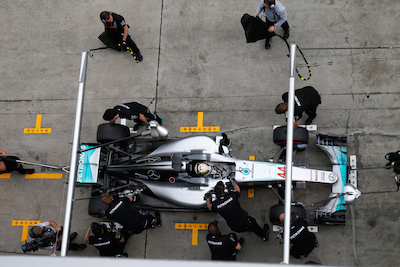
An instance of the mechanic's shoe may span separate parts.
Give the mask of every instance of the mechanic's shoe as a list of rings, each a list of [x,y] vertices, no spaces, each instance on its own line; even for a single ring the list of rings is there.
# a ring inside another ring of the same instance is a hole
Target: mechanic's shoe
[[[126,257],[127,258],[128,257],[128,253],[124,252],[123,253],[117,254],[116,257]]]
[[[317,116],[317,114],[314,114],[316,115],[312,118],[310,117],[305,121],[305,125],[310,125]]]
[[[271,38],[267,38],[266,41],[265,45],[265,49],[270,49],[271,45],[270,44]]]
[[[284,36],[283,36],[286,41],[289,37],[289,32],[290,28],[288,28],[288,30],[284,32]]]
[[[70,234],[69,242],[70,240],[70,242],[76,238],[77,236],[77,232],[74,232]]]
[[[141,125],[142,124],[138,123],[134,125],[133,130],[134,131],[138,131],[140,129]]]
[[[78,244],[78,248],[75,250],[79,251],[83,250],[88,246],[85,244]]]
[[[161,226],[162,226],[161,216],[159,212],[157,210],[155,213],[155,217],[157,221],[156,220],[156,225],[160,227]]]
[[[263,239],[263,241],[268,241],[269,237],[269,234],[270,230],[269,225],[265,223],[263,229],[264,230],[266,235]]]
[[[140,53],[140,52],[136,55],[136,59],[141,62],[142,60],[143,62],[143,57]]]
[[[391,168],[393,164],[393,162],[389,162],[385,165],[386,169],[391,169]]]

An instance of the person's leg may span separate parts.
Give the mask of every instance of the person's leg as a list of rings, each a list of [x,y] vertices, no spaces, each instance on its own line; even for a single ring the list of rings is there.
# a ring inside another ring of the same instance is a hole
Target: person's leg
[[[264,226],[264,229],[259,226],[257,222],[253,217],[249,216],[248,221],[249,226],[248,231],[252,231],[253,232],[260,237],[264,239],[262,240],[267,240],[268,238],[267,230],[269,233],[269,227],[266,223]]]
[[[127,42],[127,46],[131,48],[134,54],[137,58],[137,60],[141,61],[143,60],[143,56],[141,55],[140,51],[135,43],[131,38],[129,34],[126,41]]]
[[[284,39],[288,39],[289,37],[289,32],[290,28],[288,22],[286,21],[280,26],[283,28],[284,32]]]
[[[266,43],[265,44],[265,49],[269,49],[270,48],[270,44],[271,38],[275,35],[274,31],[273,33],[271,33],[267,31]],[[274,25],[274,23],[270,21],[266,18],[266,22],[268,29],[269,27]]]

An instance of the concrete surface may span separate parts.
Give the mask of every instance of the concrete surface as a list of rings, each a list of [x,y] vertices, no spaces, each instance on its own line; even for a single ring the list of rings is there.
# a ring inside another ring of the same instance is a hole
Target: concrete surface
[[[245,13],[254,14],[259,1],[153,0],[83,1],[2,1],[0,12],[2,17],[0,59],[1,149],[24,160],[59,166],[69,166],[76,102],[81,52],[103,46],[97,38],[104,29],[98,18],[101,11],[108,10],[121,14],[131,26],[130,33],[144,56],[143,62],[136,64],[129,54],[108,50],[95,50],[89,58],[81,142],[95,142],[97,126],[101,123],[104,110],[121,102],[138,101],[161,114],[172,137],[184,137],[192,133],[180,132],[180,126],[196,126],[198,112],[204,112],[204,126],[219,126],[232,140],[232,155],[242,159],[253,155],[258,160],[267,160],[280,149],[272,142],[272,125],[284,123],[284,118],[273,113],[282,94],[288,90],[289,62],[286,45],[277,37],[273,38],[270,51],[265,50],[263,41],[246,44],[240,18]],[[305,82],[296,77],[296,88],[312,85],[321,93],[322,99],[315,122],[320,133],[347,134],[349,154],[356,154],[359,168],[385,166],[384,154],[399,150],[398,140],[400,111],[399,90],[399,28],[400,4],[396,0],[378,1],[345,0],[315,1],[283,1],[287,9],[291,31],[289,41],[294,42],[302,49],[311,67],[313,77]],[[348,210],[347,226],[320,226],[317,235],[321,245],[304,260],[290,259],[292,264],[302,264],[310,260],[326,265],[369,266],[396,266],[399,249],[399,209],[400,193],[363,194]],[[12,226],[12,220],[53,220],[62,224],[64,216],[67,174],[61,179],[27,179],[14,172],[9,179],[1,179],[0,246],[1,255],[20,253],[22,227]],[[163,226],[132,237],[126,248],[131,258],[194,260],[207,260],[211,257],[205,241],[206,231],[199,231],[199,244],[193,247],[190,230],[175,230],[175,222],[207,223],[219,217],[212,213],[186,213],[162,212]],[[239,262],[278,263],[282,260],[282,248],[273,234],[267,244],[251,233],[243,233],[247,243],[238,257]],[[361,193],[396,189],[392,170],[372,169],[358,171],[358,186]],[[261,223],[268,222],[270,207],[276,203],[276,197],[268,189],[256,188],[254,200],[242,195],[242,206]],[[93,221],[100,221],[87,215],[87,200],[77,200],[74,205],[72,228],[82,240],[88,225]],[[310,168],[331,169],[329,158],[315,145],[315,133],[310,133],[310,147],[301,155],[306,157]],[[306,189],[295,189],[296,200],[311,204],[328,196],[330,186],[309,184]],[[35,128],[37,114],[42,114],[41,128],[51,128],[50,134],[24,134],[24,128]],[[81,252],[72,252],[68,255],[94,257],[99,255],[93,246]],[[78,187],[75,192],[75,199],[90,197],[90,188]],[[306,78],[309,72],[298,52],[296,62],[302,76]],[[230,231],[224,221],[219,219],[223,233]],[[58,172],[36,167],[36,173]],[[39,250],[36,254],[51,254]],[[307,212],[312,216],[312,207]]]

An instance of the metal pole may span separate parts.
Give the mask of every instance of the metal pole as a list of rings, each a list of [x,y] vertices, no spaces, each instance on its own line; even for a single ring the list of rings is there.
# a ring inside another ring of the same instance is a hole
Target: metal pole
[[[80,73],[79,80],[79,85],[77,103],[75,120],[75,124],[72,148],[70,166],[70,170],[66,206],[63,235],[61,247],[61,256],[65,257],[68,251],[68,247],[72,210],[74,193],[76,173],[77,173],[77,160],[80,138],[81,122],[82,118],[83,104],[87,65],[88,53],[86,52],[82,52]]]
[[[291,212],[291,202],[292,170],[293,142],[294,120],[294,90],[295,76],[294,78],[295,70],[295,61],[296,45],[292,43],[290,46],[290,75],[289,82],[288,105],[287,127],[286,154],[286,164],[285,187],[285,201],[284,214],[285,212],[284,221],[284,238],[283,263],[289,264],[290,246],[290,234]]]

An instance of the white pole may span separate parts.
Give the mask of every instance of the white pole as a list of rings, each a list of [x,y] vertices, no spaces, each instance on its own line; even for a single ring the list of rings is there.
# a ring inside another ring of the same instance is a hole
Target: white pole
[[[296,45],[292,43],[290,46],[290,76],[289,81],[288,104],[287,129],[286,152],[286,164],[285,187],[285,199],[284,214],[285,212],[284,221],[284,238],[283,263],[289,264],[290,248],[290,226],[291,218],[290,220],[291,210],[292,171],[293,143],[294,117],[294,89],[295,77],[294,79]]]
[[[79,85],[76,111],[75,122],[74,134],[73,138],[72,151],[70,165],[70,169],[66,207],[64,222],[63,236],[62,240],[61,249],[61,256],[64,257],[66,256],[68,249],[69,237],[71,220],[73,201],[75,185],[75,181],[77,169],[77,153],[79,148],[80,136],[81,125],[83,106],[84,92],[85,88],[86,76],[88,53],[86,52],[82,52],[80,73],[79,80]]]

